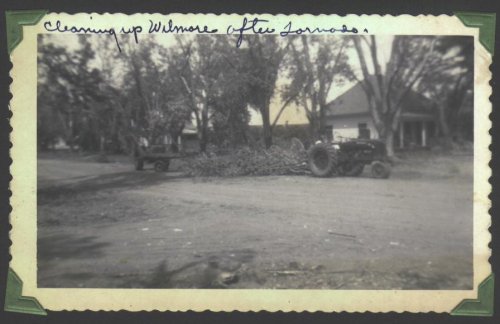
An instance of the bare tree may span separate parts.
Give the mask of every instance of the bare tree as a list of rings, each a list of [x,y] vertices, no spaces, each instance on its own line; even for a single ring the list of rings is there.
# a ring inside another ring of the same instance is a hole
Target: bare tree
[[[183,103],[183,98],[180,94],[180,88],[174,72],[169,65],[158,59],[164,49],[152,41],[137,48],[126,47],[122,54],[128,68],[125,74],[123,84],[124,95],[116,91],[118,99],[114,101],[121,111],[122,121],[121,125],[126,137],[138,148],[139,138],[146,138],[149,144],[155,144],[167,134],[177,137],[183,129],[184,125],[189,118],[190,112]]]
[[[436,37],[419,37],[395,36],[392,43],[391,55],[384,74],[378,57],[376,36],[357,36],[351,37],[358,56],[363,78],[360,82],[367,98],[371,115],[376,128],[380,136],[385,142],[388,155],[394,157],[394,134],[398,128],[402,109],[403,100],[422,78],[433,70],[436,53],[435,49]],[[370,74],[369,63],[374,74]],[[370,61],[366,60],[369,55]]]
[[[248,99],[250,105],[256,108],[260,113],[262,120],[264,145],[268,149],[272,144],[272,127],[270,119],[270,106],[271,100],[275,92],[276,84],[280,67],[290,42],[284,43],[276,36],[250,36],[247,38],[248,46],[246,50],[247,66],[243,72],[247,81],[249,95]]]
[[[460,140],[466,137],[472,139],[473,131],[472,127],[473,113],[472,109],[473,103],[473,79],[474,65],[473,52],[474,50],[472,37],[456,36],[447,36],[443,37],[439,37],[436,45],[436,49],[440,55],[440,59],[434,65],[439,68],[423,77],[421,82],[417,85],[417,90],[425,95],[433,102],[437,112],[439,132],[444,144],[449,147],[452,145],[453,139]]]
[[[327,106],[328,96],[332,88],[335,84],[351,78],[352,73],[348,64],[346,52],[349,43],[347,38],[328,38],[302,35],[298,38],[299,42],[291,42],[290,45],[292,54],[288,61],[288,77],[292,80],[283,93],[283,99],[285,102],[278,114],[278,118],[286,106],[290,101],[294,101],[304,109],[309,122],[311,136],[315,139],[319,138],[319,135],[324,132],[325,114]],[[277,123],[276,119],[273,126]]]

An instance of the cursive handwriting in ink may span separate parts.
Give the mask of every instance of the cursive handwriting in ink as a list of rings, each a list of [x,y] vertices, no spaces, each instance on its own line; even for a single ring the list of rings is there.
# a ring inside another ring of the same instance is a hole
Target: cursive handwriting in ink
[[[357,34],[359,29],[353,27],[349,30],[345,24],[340,28],[321,28],[317,27],[313,28],[309,27],[292,29],[292,22],[290,21],[284,28],[284,30],[280,32],[280,36],[285,37],[289,35],[312,34],[318,34],[327,33],[331,34],[336,33],[350,33]],[[364,30],[365,32],[369,32],[365,29]]]
[[[138,34],[142,32],[142,27],[140,26],[133,26],[133,27],[126,29],[123,27],[120,29],[121,33],[128,34],[133,33],[135,42],[137,45],[138,41]]]
[[[118,39],[117,34],[114,28],[105,29],[88,27],[74,26],[63,25],[60,20],[57,20],[54,25],[51,21],[46,21],[43,26],[47,31],[51,32],[55,32],[66,33],[66,32],[73,33],[96,34],[103,34],[112,35],[114,38],[118,49],[121,53],[121,47]],[[127,29],[126,30],[123,26],[120,30],[121,33],[128,34],[133,33],[134,35],[135,42],[138,43],[138,35],[142,30],[142,26],[134,26]]]
[[[264,23],[269,21],[263,19],[255,18],[249,22],[245,16],[243,19],[242,26],[238,28],[236,28],[231,25],[228,26],[227,31],[227,35],[231,35],[238,32],[238,38],[236,43],[236,47],[239,48],[243,40],[243,35],[247,30],[254,34],[271,34],[275,32],[275,29],[266,27],[256,26],[260,23]]]
[[[126,27],[122,26],[117,30],[114,28],[103,28],[76,26],[63,24],[59,19],[54,23],[51,21],[46,21],[43,26],[48,32],[71,33],[98,34],[106,34],[114,37],[118,49],[121,53],[121,48],[117,34],[119,33],[126,34],[133,34],[135,43],[138,43],[138,35],[143,32],[143,27],[140,25]],[[244,16],[240,27],[235,27],[232,25],[227,26],[227,35],[237,34],[236,48],[239,48],[243,41],[243,36],[246,34],[263,35],[276,33],[276,29],[265,25],[270,21],[256,17],[250,20]],[[218,29],[210,27],[206,25],[176,25],[171,18],[166,22],[149,20],[150,24],[148,31],[149,34],[160,33],[173,33],[180,34],[184,33],[211,34],[217,33]],[[356,34],[360,31],[355,27],[348,28],[345,24],[338,28],[334,27],[328,28],[315,27],[307,26],[298,28],[289,21],[279,33],[280,37],[285,37],[289,35],[314,34],[322,34],[345,33]],[[368,33],[366,27],[363,32]]]
[[[210,34],[218,32],[218,29],[209,29],[209,27],[205,25],[201,27],[199,25],[189,26],[183,26],[175,25],[170,18],[166,24],[164,24],[160,21],[156,22],[150,21],[149,33],[193,33],[206,34],[204,33]]]

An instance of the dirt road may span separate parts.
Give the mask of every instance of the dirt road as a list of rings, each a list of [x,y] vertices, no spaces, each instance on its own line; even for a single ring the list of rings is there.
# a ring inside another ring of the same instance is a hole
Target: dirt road
[[[472,157],[452,157],[421,164],[417,163],[395,168],[393,177],[388,180],[376,180],[368,177],[319,179],[305,176],[255,177],[224,179],[202,179],[184,178],[178,173],[157,174],[151,171],[133,172],[128,165],[40,159],[38,165],[39,182],[38,201],[38,284],[42,287],[134,287],[235,288],[389,289],[470,289],[472,284]]]

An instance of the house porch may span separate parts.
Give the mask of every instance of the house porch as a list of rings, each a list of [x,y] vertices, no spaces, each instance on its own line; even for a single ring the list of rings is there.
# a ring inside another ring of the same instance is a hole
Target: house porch
[[[394,138],[394,147],[397,149],[401,149],[424,148],[428,147],[430,141],[435,135],[435,123],[431,120],[426,119],[422,120],[418,120],[406,118],[401,120],[397,131]]]

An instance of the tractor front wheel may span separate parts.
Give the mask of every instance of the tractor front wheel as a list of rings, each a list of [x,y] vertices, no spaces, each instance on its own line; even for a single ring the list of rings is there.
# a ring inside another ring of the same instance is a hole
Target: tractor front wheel
[[[381,179],[386,179],[390,176],[391,170],[390,166],[386,163],[380,161],[376,161],[371,164],[371,169],[372,175],[374,178]]]

